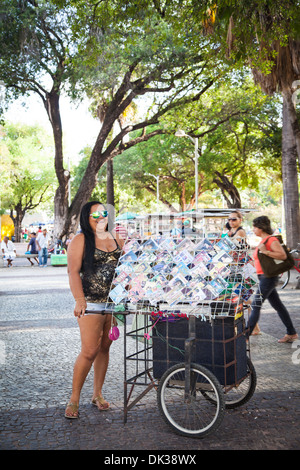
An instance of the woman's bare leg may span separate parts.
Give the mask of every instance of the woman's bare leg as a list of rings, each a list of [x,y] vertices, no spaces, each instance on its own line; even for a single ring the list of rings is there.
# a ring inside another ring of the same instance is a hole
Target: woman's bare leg
[[[102,397],[102,389],[104,382],[109,362],[109,350],[112,343],[108,336],[111,325],[111,315],[106,315],[105,323],[103,329],[103,334],[99,351],[94,361],[94,384],[93,395],[92,399],[94,400],[98,397]],[[101,401],[97,400],[95,404],[101,409],[106,409],[110,406],[105,400]]]
[[[100,348],[105,320],[105,316],[94,314],[96,315],[85,315],[77,319],[80,328],[81,340],[81,351],[76,360],[73,373],[72,393],[69,402],[75,404],[79,404],[80,395],[82,387]]]

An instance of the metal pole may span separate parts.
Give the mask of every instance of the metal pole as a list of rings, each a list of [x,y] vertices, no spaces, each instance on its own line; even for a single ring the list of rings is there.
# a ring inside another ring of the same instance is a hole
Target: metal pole
[[[159,176],[155,177],[157,182],[157,211],[159,214]]]
[[[194,138],[194,142],[195,148],[194,152],[195,158],[195,200],[196,212],[198,209],[198,195],[199,191],[198,178],[198,137]]]

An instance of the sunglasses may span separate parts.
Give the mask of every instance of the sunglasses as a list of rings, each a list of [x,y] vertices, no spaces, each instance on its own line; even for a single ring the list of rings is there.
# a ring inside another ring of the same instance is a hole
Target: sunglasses
[[[106,218],[108,215],[108,211],[106,210],[102,210],[104,211],[96,211],[91,214],[90,213],[90,217],[91,217],[96,220],[96,219],[100,218],[100,216],[104,218]]]
[[[239,219],[236,218],[228,218],[228,221],[235,221]]]

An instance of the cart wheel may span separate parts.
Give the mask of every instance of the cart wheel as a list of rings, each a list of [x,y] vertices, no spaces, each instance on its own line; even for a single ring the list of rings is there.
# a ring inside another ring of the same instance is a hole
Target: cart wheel
[[[247,357],[247,376],[237,387],[233,387],[230,391],[225,394],[225,405],[227,409],[233,409],[241,406],[250,400],[253,395],[255,391],[257,381],[256,372],[251,360]]]
[[[225,409],[233,409],[243,405],[253,396],[256,386],[256,374],[255,369],[250,359],[247,357],[247,375],[243,381],[236,387],[234,387],[225,393]],[[209,391],[202,391],[203,395],[205,396],[207,400],[211,402],[215,402],[215,396]]]
[[[283,272],[285,273],[280,274],[278,279],[280,286],[281,284],[280,289],[284,289],[287,285],[289,283],[290,277],[290,271]]]
[[[166,371],[161,378],[158,389],[158,407],[165,421],[178,433],[185,436],[194,437],[204,437],[217,429],[222,422],[225,410],[225,405],[224,394],[220,384],[215,376],[204,367],[197,364],[191,364],[190,384],[188,398],[185,397],[185,379],[186,375],[185,364],[177,364]],[[204,390],[209,391],[210,396],[213,397],[213,402],[207,400],[203,394]]]

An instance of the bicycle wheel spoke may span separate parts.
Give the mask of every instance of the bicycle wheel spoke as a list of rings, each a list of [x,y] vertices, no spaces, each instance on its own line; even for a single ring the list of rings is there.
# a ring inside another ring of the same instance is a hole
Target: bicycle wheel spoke
[[[224,408],[224,399],[222,390],[216,378],[208,371],[204,368],[194,364],[191,368],[191,379],[188,400],[185,399],[185,366],[176,366],[165,373],[160,382],[158,393],[158,397],[159,407],[167,423],[169,424],[178,432],[185,435],[194,435],[200,437],[208,434],[218,427],[223,418]],[[206,399],[202,392],[203,387],[210,390],[215,400],[211,401]]]

